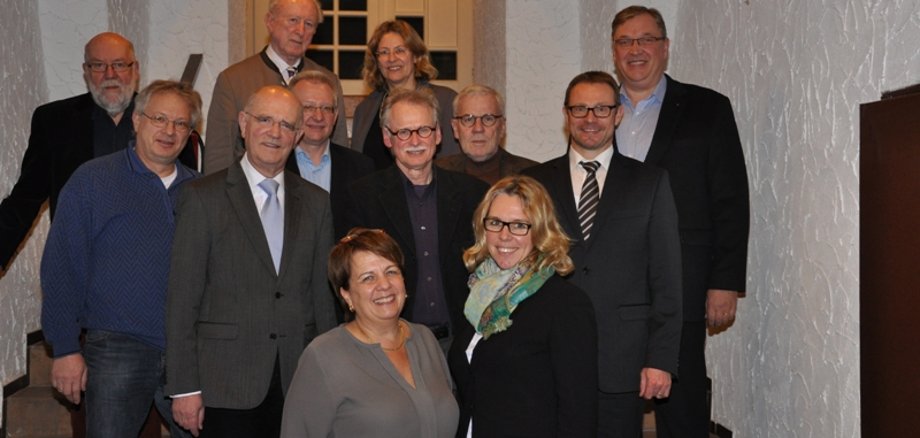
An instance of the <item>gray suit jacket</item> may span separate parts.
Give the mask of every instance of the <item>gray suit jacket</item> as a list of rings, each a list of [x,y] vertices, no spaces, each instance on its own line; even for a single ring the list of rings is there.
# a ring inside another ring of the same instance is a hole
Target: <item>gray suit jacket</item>
[[[569,253],[576,267],[568,279],[587,293],[594,305],[598,330],[599,389],[612,394],[639,390],[641,368],[650,367],[677,374],[678,356],[682,328],[681,259],[677,214],[667,173],[616,153],[611,162],[589,240],[583,240],[574,198],[567,155],[525,170],[524,174],[533,177],[543,184],[553,200],[559,220],[568,236],[574,239]]]
[[[325,192],[290,172],[285,171],[284,242],[280,272],[276,274],[258,212],[241,166],[237,161],[228,169],[186,185],[180,195],[177,210],[177,226],[173,244],[167,303],[167,394],[181,394],[201,390],[205,406],[245,410],[257,406],[267,393],[276,357],[280,362],[282,388],[286,391],[302,351],[313,338],[336,325],[332,294],[326,278],[327,260],[333,236],[330,203]]]
[[[260,53],[254,55],[229,67],[220,73],[216,81],[208,114],[205,135],[205,147],[203,170],[205,174],[211,174],[226,168],[243,155],[244,149],[238,122],[238,114],[245,106],[250,96],[261,87],[269,85],[285,86],[281,74],[271,62],[263,49]],[[332,142],[342,145],[349,145],[345,116],[339,116],[333,133]],[[333,73],[304,56],[300,66],[301,70],[317,70],[335,77]],[[340,113],[344,114],[344,100],[340,97],[337,103]],[[337,93],[342,96],[341,84]]]

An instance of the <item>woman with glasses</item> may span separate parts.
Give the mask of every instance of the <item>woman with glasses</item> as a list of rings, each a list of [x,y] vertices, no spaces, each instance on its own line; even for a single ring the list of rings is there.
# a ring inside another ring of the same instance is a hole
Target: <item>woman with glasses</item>
[[[393,157],[384,145],[379,113],[382,103],[388,94],[399,89],[412,90],[422,88],[430,88],[438,102],[438,123],[443,134],[438,156],[452,155],[460,152],[451,127],[453,113],[452,102],[457,93],[449,88],[429,83],[437,77],[437,70],[431,63],[428,50],[418,33],[407,23],[401,20],[382,22],[376,29],[368,42],[364,61],[363,74],[365,82],[372,91],[355,109],[351,144],[353,149],[360,151],[374,159],[377,170],[389,167],[393,162]]]
[[[285,400],[281,437],[313,437],[452,437],[457,430],[458,411],[446,363],[438,342],[427,327],[398,318],[407,297],[402,274],[404,258],[398,244],[382,230],[354,228],[332,249],[328,264],[329,280],[354,319],[314,339],[302,355]]]
[[[464,252],[464,261],[472,273],[469,280],[470,292],[463,311],[469,324],[458,329],[448,357],[451,371],[458,388],[461,411],[458,437],[522,436],[533,437],[589,437],[596,434],[597,408],[597,335],[593,308],[586,294],[560,277],[572,271],[573,265],[568,255],[569,241],[556,218],[552,202],[544,188],[529,176],[511,176],[500,180],[490,189],[474,214],[475,244]]]

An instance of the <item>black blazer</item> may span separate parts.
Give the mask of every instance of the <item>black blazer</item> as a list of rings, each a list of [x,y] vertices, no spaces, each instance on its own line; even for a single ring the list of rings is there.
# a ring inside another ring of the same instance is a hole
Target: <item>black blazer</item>
[[[334,229],[336,239],[343,237],[347,232],[345,217],[347,190],[349,184],[375,171],[373,160],[364,154],[330,142],[329,151],[332,167],[331,172],[330,195]],[[286,164],[286,169],[296,174],[300,174],[294,150],[290,155]]]
[[[602,192],[590,239],[586,243],[582,238],[572,187],[568,155],[523,171],[544,184],[554,202],[559,219],[566,233],[575,240],[569,252],[576,267],[569,280],[588,294],[598,315],[599,369],[599,388],[608,393],[638,391],[641,368],[648,367],[664,370],[676,375],[682,322],[681,315],[681,272],[676,210],[666,172],[615,153]]]
[[[463,322],[462,310],[468,293],[467,282],[469,274],[462,261],[462,252],[473,244],[472,215],[488,188],[484,182],[466,175],[441,169],[435,166],[433,170],[437,185],[437,196],[439,251],[442,278],[452,325],[456,327]],[[411,321],[418,273],[418,260],[404,186],[405,180],[397,166],[393,165],[359,180],[350,186],[346,214],[347,228],[358,226],[383,229],[398,243],[405,256],[404,278],[409,296],[402,312],[403,317]]]
[[[448,355],[451,372],[458,389],[460,420],[457,437],[466,437],[471,414],[475,437],[594,437],[597,430],[597,332],[593,307],[585,292],[554,275],[533,295],[522,302],[511,315],[512,325],[508,330],[495,334],[488,339],[481,339],[475,348],[471,363],[467,361],[466,350],[475,332],[469,321],[459,328]]]
[[[728,98],[712,90],[679,82],[667,77],[667,89],[652,142],[645,161],[668,171],[678,214],[683,264],[684,316],[685,321],[702,321],[705,316],[706,293],[708,289],[745,291],[748,236],[749,232],[749,198],[747,177],[743,153],[731,105]]]
[[[7,268],[9,261],[31,228],[44,202],[49,199],[50,216],[53,220],[59,193],[76,168],[94,157],[94,145],[92,113],[96,105],[89,93],[44,104],[35,109],[32,117],[30,137],[23,159],[19,177],[9,196],[0,203],[0,264]],[[186,147],[179,160],[191,169],[198,169],[192,148]],[[133,113],[133,103],[122,115],[129,124]]]

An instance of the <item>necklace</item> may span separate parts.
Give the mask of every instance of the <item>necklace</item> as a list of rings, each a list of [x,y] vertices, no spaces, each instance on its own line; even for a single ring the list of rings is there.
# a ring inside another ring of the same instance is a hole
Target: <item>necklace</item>
[[[382,342],[377,342],[384,351],[398,351],[403,348],[407,340],[406,328],[403,322],[399,320],[398,325],[399,337],[400,341],[396,347],[389,348],[384,346]],[[362,335],[364,337],[372,343],[375,343],[373,338],[355,321],[355,325]]]

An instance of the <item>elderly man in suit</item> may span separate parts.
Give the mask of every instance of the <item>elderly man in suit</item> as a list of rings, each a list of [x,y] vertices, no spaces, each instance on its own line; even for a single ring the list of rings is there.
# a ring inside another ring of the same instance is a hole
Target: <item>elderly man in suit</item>
[[[619,12],[612,22],[612,40],[614,64],[622,83],[620,97],[624,110],[623,122],[616,133],[618,149],[623,155],[655,165],[668,171],[678,213],[683,265],[683,326],[679,362],[679,377],[674,381],[669,399],[655,401],[658,437],[707,437],[710,417],[704,352],[707,324],[716,331],[727,329],[735,317],[737,295],[745,289],[749,219],[749,195],[744,157],[730,101],[724,96],[712,90],[679,82],[664,74],[669,56],[669,42],[663,17],[656,9],[632,5]]]
[[[645,399],[668,397],[672,374],[676,374],[681,325],[681,272],[676,210],[666,172],[618,154],[614,145],[614,132],[622,114],[617,99],[617,84],[610,74],[594,71],[578,75],[570,83],[566,91],[563,110],[570,139],[568,154],[524,171],[542,183],[550,193],[565,231],[574,240],[569,253],[576,267],[569,280],[587,292],[594,305],[598,323],[599,414],[598,437],[639,437]]]
[[[335,326],[333,299],[326,277],[327,256],[332,244],[332,216],[327,193],[283,168],[301,133],[302,107],[295,94],[280,86],[266,86],[255,93],[237,117],[247,146],[243,158],[224,170],[187,185],[180,197],[171,265],[167,306],[167,393],[172,395],[175,420],[196,435],[220,437],[270,437],[279,435],[284,396],[304,347],[317,335]]]
[[[139,83],[139,66],[132,43],[117,33],[105,32],[95,36],[85,45],[83,74],[88,93],[39,106],[33,113],[30,138],[23,160],[19,178],[8,197],[0,205],[0,264],[7,270],[11,259],[31,228],[44,202],[49,199],[51,219],[55,216],[59,193],[73,172],[86,161],[124,149],[133,138],[132,119],[135,93]],[[196,168],[194,155],[191,148],[185,148],[179,157],[180,161],[192,169]]]
[[[472,84],[464,88],[453,100],[453,110],[455,115],[451,122],[454,134],[459,141],[462,153],[439,158],[436,163],[439,167],[471,175],[491,184],[508,175],[517,174],[522,170],[538,163],[529,159],[511,154],[502,147],[505,136],[505,100],[499,92],[485,85]]]
[[[485,183],[467,175],[438,168],[432,163],[441,137],[438,121],[438,102],[430,91],[422,89],[392,93],[384,102],[381,113],[381,120],[384,142],[396,159],[394,165],[357,181],[349,187],[347,214],[348,225],[383,229],[397,241],[406,257],[404,277],[409,295],[403,310],[404,317],[413,322],[428,325],[446,352],[452,338],[452,328],[466,323],[462,312],[468,292],[467,282],[468,274],[461,257],[464,250],[473,244],[472,214],[488,188]]]
[[[304,107],[303,118],[303,136],[287,162],[287,169],[299,174],[305,179],[322,188],[330,194],[335,234],[336,238],[344,236],[348,231],[345,224],[345,207],[347,187],[350,183],[375,171],[373,160],[365,155],[333,142],[330,138],[337,119],[343,110],[336,104],[341,98],[335,78],[317,71],[304,71],[295,76],[289,86]]]
[[[265,24],[270,35],[270,42],[261,52],[232,65],[220,73],[216,81],[208,114],[206,130],[206,144],[203,171],[210,174],[226,168],[239,159],[244,149],[237,115],[255,91],[266,85],[287,85],[298,72],[306,70],[317,70],[334,77],[333,73],[303,55],[309,46],[318,26],[324,21],[321,6],[317,0],[271,0],[265,18]],[[344,117],[338,119],[334,130],[333,142],[343,145],[348,145],[348,135]],[[336,80],[338,100],[337,107],[344,108],[340,83]]]

